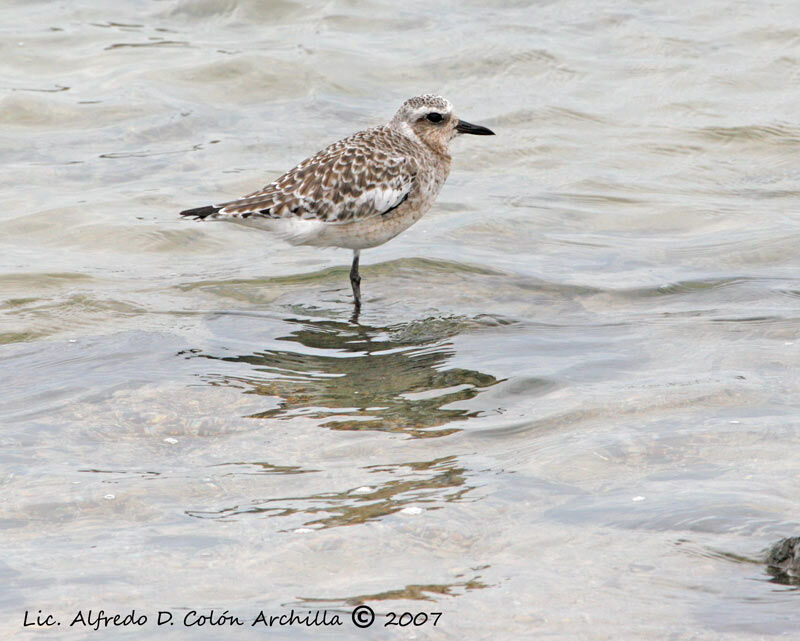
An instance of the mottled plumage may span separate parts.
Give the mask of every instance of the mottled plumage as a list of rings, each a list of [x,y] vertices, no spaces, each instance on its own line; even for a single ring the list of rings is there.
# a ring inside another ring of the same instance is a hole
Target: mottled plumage
[[[424,95],[407,100],[388,124],[359,132],[332,144],[287,172],[262,189],[237,200],[184,211],[180,215],[201,220],[225,220],[272,231],[294,244],[352,248],[355,254],[351,276],[356,305],[360,305],[358,266],[358,250],[380,245],[397,235],[419,219],[431,206],[449,173],[450,161],[447,145],[457,133],[492,134],[490,130],[458,120],[453,114],[451,103],[440,96]]]

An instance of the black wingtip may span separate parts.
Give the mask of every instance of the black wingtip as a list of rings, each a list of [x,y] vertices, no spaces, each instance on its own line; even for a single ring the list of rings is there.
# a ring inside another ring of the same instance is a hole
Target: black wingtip
[[[196,220],[202,220],[222,209],[220,207],[210,206],[201,207],[185,210],[179,213],[181,217],[190,217]]]

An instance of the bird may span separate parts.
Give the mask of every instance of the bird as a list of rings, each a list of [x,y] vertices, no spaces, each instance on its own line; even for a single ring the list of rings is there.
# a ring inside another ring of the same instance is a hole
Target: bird
[[[432,206],[450,172],[451,158],[448,149],[449,142],[460,134],[495,135],[489,128],[470,123],[456,116],[450,101],[438,95],[424,94],[405,100],[388,123],[360,131],[332,144],[306,159],[261,189],[235,200],[184,210],[179,216],[201,221],[226,221],[272,232],[292,244],[344,248],[353,250],[350,279],[356,313],[361,309],[359,261],[361,250],[378,246],[390,240],[419,220]]]

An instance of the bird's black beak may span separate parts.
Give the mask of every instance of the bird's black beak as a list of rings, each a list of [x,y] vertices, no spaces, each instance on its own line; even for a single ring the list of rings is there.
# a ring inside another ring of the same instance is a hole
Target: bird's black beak
[[[460,119],[455,129],[460,133],[479,135],[495,135],[494,132],[487,128],[482,126],[472,124]]]

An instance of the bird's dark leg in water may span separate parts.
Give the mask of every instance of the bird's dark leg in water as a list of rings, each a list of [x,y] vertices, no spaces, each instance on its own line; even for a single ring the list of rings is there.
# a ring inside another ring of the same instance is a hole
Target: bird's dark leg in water
[[[361,278],[359,274],[359,262],[360,250],[356,249],[354,252],[354,256],[350,273],[350,278],[354,299],[354,304],[357,311],[360,310],[361,304],[361,299],[360,286]]]

